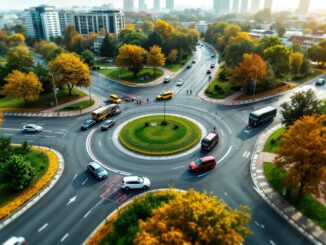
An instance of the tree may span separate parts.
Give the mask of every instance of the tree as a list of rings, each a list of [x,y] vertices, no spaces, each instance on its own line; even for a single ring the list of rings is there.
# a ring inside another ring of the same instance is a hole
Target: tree
[[[74,35],[79,35],[79,34],[76,30],[75,26],[73,25],[70,25],[66,26],[63,36],[63,41],[66,49],[70,51],[74,50],[72,48],[71,42]]]
[[[178,53],[177,49],[172,49],[167,58],[167,61],[170,63],[175,63],[177,59]]]
[[[148,51],[149,49],[149,48],[155,45],[162,47],[163,46],[163,42],[162,38],[158,32],[154,30],[154,31],[151,32],[148,36],[146,42],[144,46]]]
[[[294,124],[288,128],[281,141],[281,147],[275,162],[277,166],[287,170],[287,175],[285,178],[285,183],[288,187],[292,188],[297,192],[299,200],[303,195],[306,192],[320,196],[321,191],[325,194],[325,189],[321,185],[322,182],[326,180],[326,153],[325,149],[326,141],[326,128],[324,124],[326,120],[326,115],[321,116],[306,116],[294,122]]]
[[[100,54],[102,57],[111,58],[115,57],[117,53],[118,50],[117,45],[116,39],[112,35],[106,34],[100,47]]]
[[[268,9],[264,9],[257,12],[254,16],[254,20],[258,22],[271,20],[272,18],[271,9],[267,8]]]
[[[312,89],[308,89],[310,90],[298,92],[291,96],[291,100],[290,103],[286,102],[281,105],[282,110],[281,111],[282,119],[282,123],[288,126],[292,124],[297,120],[304,116],[316,114],[319,114],[321,105],[321,102],[317,97],[315,93]]]
[[[326,63],[326,47],[325,47],[318,45],[313,45],[307,49],[307,57],[314,62],[317,62],[318,65],[324,64],[325,61]]]
[[[122,29],[119,33],[118,37],[119,41],[123,42],[122,41],[124,40],[125,36],[133,32],[132,30],[126,29]]]
[[[240,85],[244,87],[249,85],[249,81],[254,80],[256,80],[256,84],[258,84],[265,79],[266,71],[266,65],[262,57],[256,54],[244,54],[243,56],[243,60],[233,71],[232,81],[235,83]]]
[[[30,69],[29,68],[33,67],[34,63],[33,64],[34,59],[27,48],[22,46],[18,46],[10,49],[6,55],[7,65],[10,71],[14,70],[27,71]]]
[[[21,72],[17,70],[13,70],[5,79],[6,83],[3,88],[2,93],[7,96],[10,97],[21,99],[23,99],[26,105],[28,105],[28,102],[37,100],[41,91],[43,90],[41,82],[38,79],[34,72],[29,72],[28,74]]]
[[[133,45],[126,44],[120,47],[118,56],[116,58],[116,62],[117,66],[121,67],[125,67],[129,69],[133,74],[136,79],[137,75],[143,67],[145,59],[146,51],[141,47]]]
[[[80,56],[81,56],[82,60],[90,67],[92,67],[94,65],[95,59],[94,55],[90,50],[86,50],[82,52]]]
[[[3,183],[7,183],[11,188],[12,189],[16,191],[20,191],[28,187],[34,178],[36,174],[34,169],[29,161],[24,157],[20,155],[13,155],[9,157],[9,159],[3,164],[2,164],[0,169],[1,181]]]
[[[286,32],[286,28],[283,26],[277,29],[278,36],[281,37],[279,38],[283,37],[283,36]]]
[[[41,54],[43,58],[47,61],[50,61],[54,59],[60,54],[64,52],[64,50],[60,47],[54,43],[43,40],[42,41],[35,45],[36,51],[37,53]]]
[[[6,161],[9,157],[10,156],[12,151],[11,144],[11,138],[9,137],[0,136],[0,165]],[[2,116],[2,121],[3,119],[3,114],[1,114]]]
[[[298,52],[293,52],[295,53],[291,53],[290,58],[291,65],[291,69],[292,73],[296,75],[300,73],[302,64],[303,62],[303,58],[304,58],[303,54]]]
[[[141,29],[144,34],[148,35],[152,32],[154,27],[154,23],[152,21],[148,20],[144,21],[141,25]]]
[[[252,53],[254,48],[254,45],[249,41],[242,41],[244,42],[236,43],[238,42],[231,43],[226,47],[224,57],[225,55],[225,63],[231,68],[233,68],[241,63],[243,59],[243,55],[246,53]]]
[[[217,199],[217,197],[209,195],[206,193],[200,193],[190,189],[187,193],[175,193],[172,200],[153,211],[153,216],[145,221],[139,221],[139,230],[135,237],[134,244],[144,245],[175,244],[224,244],[229,245],[237,244],[239,245],[244,242],[245,237],[251,233],[248,227],[251,216],[247,207],[241,206],[239,210],[232,209],[225,203]]]
[[[24,35],[19,33],[17,33],[10,35],[7,39],[7,45],[10,47],[12,47],[24,44],[25,43],[25,39]]]
[[[269,48],[280,45],[282,45],[282,43],[278,37],[276,36],[267,36],[260,40],[259,44],[256,48],[256,53],[263,55],[264,51]]]
[[[62,87],[66,86],[69,90],[69,94],[71,97],[72,89],[76,86],[80,86],[89,87],[91,84],[91,78],[89,74],[89,67],[81,60],[79,56],[71,53],[65,53],[60,55],[55,59],[49,63],[49,69],[50,73],[55,74],[61,74],[57,76],[55,82],[58,87]]]
[[[45,94],[53,91],[53,87],[52,83],[50,79],[51,79],[48,74],[48,70],[47,67],[43,66],[39,63],[37,63],[33,68],[33,72],[35,73],[42,84],[42,89],[44,90],[41,92]]]
[[[147,40],[146,36],[142,33],[138,31],[134,31],[126,35],[125,36],[122,42],[124,43],[122,44],[130,44],[139,46],[144,47],[145,43]]]
[[[272,67],[276,77],[281,78],[285,75],[289,73],[291,67],[290,66],[290,57],[291,51],[286,47],[282,45],[278,45],[269,48],[264,51],[264,57],[265,59]]]
[[[311,68],[311,64],[309,60],[309,59],[306,58],[306,56],[304,56],[303,61],[301,67],[300,73],[305,76],[310,72]]]
[[[154,75],[156,75],[157,67],[163,67],[165,64],[166,59],[163,53],[162,54],[162,49],[158,46],[154,45],[156,46],[151,47],[150,50],[147,55],[147,65],[151,67],[153,67],[154,71]]]
[[[167,22],[160,19],[159,19],[155,22],[154,29],[155,30],[161,35],[164,40],[169,39],[172,35],[174,31],[174,29],[172,25]]]
[[[226,40],[226,43],[228,43],[230,38],[235,38],[241,31],[241,27],[239,25],[231,24],[227,26],[226,26],[224,30],[224,36]]]

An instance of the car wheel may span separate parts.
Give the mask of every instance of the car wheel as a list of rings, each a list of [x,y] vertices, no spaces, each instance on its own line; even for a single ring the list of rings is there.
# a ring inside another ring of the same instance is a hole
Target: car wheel
[[[124,190],[127,191],[131,188],[128,187],[125,187]]]
[[[144,185],[146,186],[143,186],[144,191],[145,190],[148,189],[148,186]]]

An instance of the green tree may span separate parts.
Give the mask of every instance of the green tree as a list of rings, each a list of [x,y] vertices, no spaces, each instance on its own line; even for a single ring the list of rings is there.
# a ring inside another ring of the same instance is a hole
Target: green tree
[[[86,50],[82,52],[80,56],[81,56],[82,60],[90,67],[92,67],[94,65],[95,59],[94,55],[90,50]]]
[[[276,77],[281,78],[290,72],[290,57],[291,51],[286,47],[282,45],[278,45],[269,48],[264,51],[264,57],[265,59],[272,67]]]
[[[260,40],[260,41],[257,47],[255,52],[261,55],[263,55],[264,51],[269,48],[280,45],[282,45],[282,43],[278,37],[276,36],[267,36]]]
[[[53,88],[52,83],[48,74],[48,70],[47,67],[44,66],[39,63],[38,63],[33,67],[33,71],[37,76],[39,80],[42,84],[43,91],[41,92],[45,94],[53,91]]]
[[[6,161],[9,157],[10,156],[12,151],[11,144],[11,138],[9,137],[5,137],[0,135],[0,165]]]
[[[326,47],[323,47],[319,45],[313,45],[307,49],[307,57],[314,62],[317,62],[318,65],[324,64],[325,61],[326,63]]]
[[[66,49],[70,51],[72,51],[72,44],[71,42],[74,35],[79,34],[76,30],[75,26],[73,25],[69,25],[67,26],[66,26],[63,37],[63,42],[65,46]]]
[[[112,35],[106,34],[100,47],[100,54],[102,57],[111,58],[115,57],[117,53],[118,50],[117,45],[118,47],[116,40]]]
[[[147,55],[147,64],[148,66],[153,67],[154,71],[155,76],[156,75],[157,67],[163,67],[165,64],[166,59],[164,55],[163,53],[162,55],[162,51],[161,47],[157,46],[154,46],[150,48],[150,50]]]
[[[144,45],[147,40],[146,36],[142,33],[138,31],[135,31],[130,33],[126,35],[125,36],[123,40],[122,39],[123,44],[128,44],[135,45],[139,46],[144,47]]]
[[[231,68],[233,68],[237,66],[241,63],[243,59],[243,55],[246,53],[252,53],[254,48],[254,45],[249,41],[244,41],[240,43],[232,43],[226,46],[224,57],[225,56],[225,64]]]
[[[141,29],[144,34],[148,35],[152,32],[154,27],[154,23],[152,21],[148,20],[144,21],[141,25]]]
[[[27,48],[22,46],[18,46],[10,49],[6,55],[7,65],[9,71],[16,70],[24,71],[28,71],[32,66],[33,68],[34,62],[33,64],[34,59]]]
[[[315,93],[312,89],[308,89],[310,90],[298,92],[291,96],[291,100],[290,102],[286,102],[281,105],[282,110],[281,111],[282,119],[282,123],[286,125],[287,126],[291,125],[297,120],[305,116],[317,114],[319,114],[321,109],[321,103],[322,103],[317,97]]]
[[[3,164],[1,166],[0,172],[2,183],[5,183],[9,185],[11,189],[12,189],[16,191],[20,191],[24,189],[30,185],[36,175],[35,170],[32,166],[30,162],[24,157],[20,155],[11,155],[7,161]]]
[[[306,56],[304,56],[301,67],[300,72],[302,75],[306,76],[308,73],[309,75],[309,73],[311,69],[311,64],[309,60]]]
[[[163,42],[162,38],[158,32],[154,30],[155,31],[153,31],[149,34],[145,43],[145,46],[144,46],[148,51],[149,49],[149,48],[155,45],[162,47],[163,46]]]
[[[300,74],[301,68],[303,62],[303,58],[304,58],[303,54],[298,52],[293,52],[295,53],[291,53],[290,55],[291,69],[293,74],[296,75]]]

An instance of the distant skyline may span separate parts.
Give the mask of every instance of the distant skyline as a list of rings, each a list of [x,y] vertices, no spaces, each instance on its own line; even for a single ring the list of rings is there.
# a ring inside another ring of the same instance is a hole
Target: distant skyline
[[[123,0],[94,0],[90,1],[86,0],[31,0],[18,0],[12,1],[4,0],[0,0],[0,10],[6,10],[23,9],[42,4],[46,4],[51,5],[58,7],[69,7],[77,5],[78,6],[99,6],[105,4],[111,3],[117,8],[122,8]],[[200,1],[196,0],[175,0],[175,8],[198,8],[213,9],[213,1],[211,0]],[[273,0],[273,11],[286,10],[295,10],[298,6],[299,0]],[[326,9],[326,0],[311,0],[311,5],[310,10],[322,9]],[[152,0],[145,0],[149,8],[152,8]],[[161,0],[162,7],[165,6],[165,0]],[[135,0],[137,4],[138,0]],[[134,5],[138,7],[138,4]],[[250,0],[255,1],[257,0]]]

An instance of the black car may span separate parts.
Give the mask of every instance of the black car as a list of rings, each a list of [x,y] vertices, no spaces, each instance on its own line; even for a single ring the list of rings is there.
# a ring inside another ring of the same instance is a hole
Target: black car
[[[91,119],[88,119],[84,120],[81,126],[81,130],[86,130],[96,125],[96,121]]]
[[[107,130],[115,125],[115,121],[111,120],[107,120],[102,124],[101,129],[103,131]]]
[[[189,64],[187,65],[187,69],[190,69],[192,66],[193,65]]]
[[[211,58],[215,58],[216,56],[217,55],[213,54],[212,53]]]

